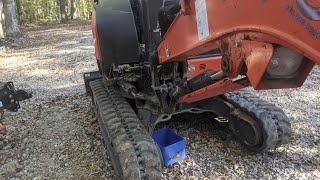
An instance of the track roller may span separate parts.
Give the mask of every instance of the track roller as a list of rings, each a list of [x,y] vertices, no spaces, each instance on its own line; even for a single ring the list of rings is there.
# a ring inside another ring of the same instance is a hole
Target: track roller
[[[114,87],[105,87],[102,80],[91,81],[90,85],[92,92],[92,97],[98,122],[111,160],[118,179],[132,180],[145,179],[162,179],[162,169],[161,156],[158,151],[157,146],[141,122],[137,117],[135,113],[125,98],[122,97]]]
[[[280,146],[289,142],[291,134],[291,125],[288,118],[282,110],[274,105],[262,100],[255,96],[247,92],[243,91],[238,91],[226,94],[225,94],[223,98],[230,103],[236,107],[232,110],[231,114],[238,117],[238,121],[237,118],[230,122],[230,126],[236,138],[243,144],[251,151],[256,152],[263,152],[274,149]],[[239,123],[241,121],[247,123]]]

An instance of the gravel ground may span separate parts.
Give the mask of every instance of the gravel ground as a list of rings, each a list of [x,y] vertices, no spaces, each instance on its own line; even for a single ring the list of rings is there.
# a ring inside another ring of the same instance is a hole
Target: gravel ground
[[[95,120],[90,98],[85,95],[81,73],[96,70],[91,37],[90,25],[83,23],[72,23],[72,24],[47,27],[30,28],[26,29],[26,36],[17,42],[18,48],[0,56],[1,81],[14,81],[17,87],[27,89],[34,93],[34,98],[22,103],[22,109],[17,113],[5,113],[3,121],[7,126],[7,135],[0,135],[0,179],[114,179],[114,174],[100,136]],[[180,135],[186,138],[187,144],[187,158],[184,160],[164,169],[163,178],[168,179],[292,179],[320,179],[320,66],[314,69],[303,88],[297,89],[254,92],[263,99],[278,105],[286,112],[292,123],[293,133],[292,142],[274,151],[262,154],[252,154],[247,151],[207,116],[196,117],[191,115],[176,117],[174,121],[159,125],[175,128]]]

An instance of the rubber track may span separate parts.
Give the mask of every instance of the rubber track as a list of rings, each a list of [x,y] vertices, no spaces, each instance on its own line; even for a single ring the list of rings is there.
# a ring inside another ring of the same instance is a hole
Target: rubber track
[[[252,147],[248,146],[249,150],[256,152],[262,152],[275,149],[280,146],[289,142],[291,135],[291,125],[288,118],[282,110],[274,105],[265,101],[264,101],[248,92],[242,91],[238,91],[230,93],[224,95],[227,100],[234,105],[240,108],[254,117],[262,125],[263,139],[264,142],[261,145]]]
[[[146,130],[127,101],[122,96],[118,94],[117,90],[112,87],[106,88],[103,84],[102,80],[91,81],[90,84],[93,95],[93,99],[96,109],[96,113],[101,131],[103,136],[115,171],[119,179],[131,180],[144,179],[161,179],[162,175],[162,169],[161,160],[155,143]]]

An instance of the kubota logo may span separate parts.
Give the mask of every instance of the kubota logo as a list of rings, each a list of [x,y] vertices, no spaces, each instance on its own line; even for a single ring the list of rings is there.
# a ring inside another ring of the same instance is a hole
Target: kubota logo
[[[307,18],[313,20],[320,21],[320,0],[297,0],[297,3],[300,10],[303,15]],[[318,7],[314,7],[315,4]]]

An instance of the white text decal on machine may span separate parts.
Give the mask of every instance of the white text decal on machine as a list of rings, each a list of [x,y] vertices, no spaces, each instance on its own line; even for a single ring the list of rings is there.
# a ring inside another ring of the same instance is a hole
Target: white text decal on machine
[[[199,40],[201,40],[209,36],[208,18],[207,13],[206,0],[197,0],[195,1],[196,15],[197,22],[198,34]]]

